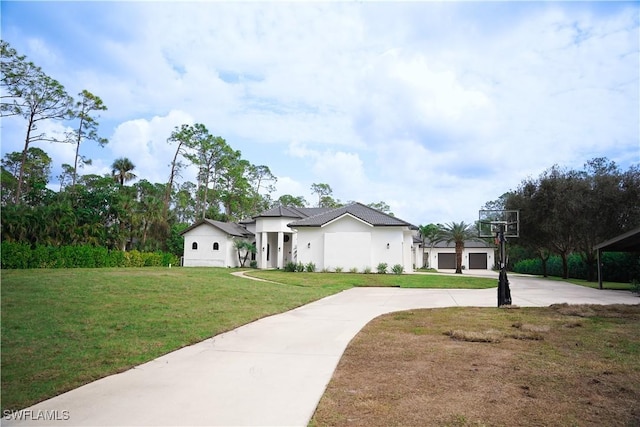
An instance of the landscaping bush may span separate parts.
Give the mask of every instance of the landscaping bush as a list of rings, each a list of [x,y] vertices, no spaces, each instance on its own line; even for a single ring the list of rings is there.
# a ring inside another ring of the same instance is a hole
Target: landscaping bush
[[[301,262],[299,262],[296,267],[296,271],[299,272],[303,272],[305,271],[305,267],[303,263]]]
[[[256,260],[252,260],[250,263],[250,267],[256,269],[258,266],[258,264]]]
[[[289,272],[296,272],[296,267],[297,267],[296,263],[289,261],[291,262],[287,262],[284,268],[284,271]]]
[[[334,271],[337,273],[341,273],[343,271],[343,267],[335,267]]]
[[[31,256],[31,248],[29,244],[3,241],[1,247],[1,254],[0,256],[3,269],[22,269],[29,268],[29,264]]]
[[[358,268],[356,267],[354,267],[350,269],[349,272],[352,273],[358,273]]]
[[[316,268],[316,266],[313,262],[309,262],[305,267],[307,272],[315,272]]]
[[[386,264],[388,263],[379,263],[377,267],[377,270],[378,274],[386,274],[388,265]]]
[[[392,272],[397,275],[401,274],[405,271],[404,270],[403,266],[399,264],[395,264],[392,268]]]
[[[88,268],[111,267],[131,267],[179,265],[179,258],[171,253],[158,252],[148,253],[136,251],[125,252],[87,245],[69,246],[55,246],[37,245],[33,248],[27,244],[3,241],[1,245],[1,268],[6,269],[51,268]]]
[[[371,274],[372,271],[370,267],[367,266],[367,268],[366,266],[363,272],[365,274]]]

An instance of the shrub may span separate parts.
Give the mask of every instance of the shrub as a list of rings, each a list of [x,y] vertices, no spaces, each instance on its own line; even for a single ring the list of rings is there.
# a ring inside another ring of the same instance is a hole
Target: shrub
[[[284,268],[284,271],[289,272],[295,272],[296,270],[296,263],[289,261],[291,262],[287,262]]]
[[[305,267],[303,263],[301,262],[299,262],[296,266],[296,271],[299,272],[303,272],[305,271]]]
[[[337,273],[341,273],[343,271],[343,267],[335,267],[335,270],[333,270]]]
[[[306,264],[305,268],[307,272],[315,272],[316,268],[316,265],[312,262],[310,262]]]
[[[252,268],[256,269],[258,266],[258,264],[256,260],[252,260],[250,263],[250,268]]]
[[[350,269],[349,272],[352,273],[358,273],[358,268],[356,267],[354,267]]]
[[[403,266],[399,264],[395,264],[392,268],[392,272],[397,275],[402,274],[404,270]]]
[[[378,274],[386,274],[388,265],[386,264],[388,263],[379,263],[377,267],[377,270]]]
[[[29,244],[13,242],[3,241],[1,245],[1,263],[3,269],[22,269],[29,268],[29,266],[31,255],[31,248]]]
[[[171,253],[159,252],[148,253],[136,251],[125,252],[87,245],[77,245],[55,246],[37,245],[32,249],[30,245],[4,241],[1,246],[1,256],[2,268],[20,269],[31,268],[88,268],[111,267],[131,267],[179,265],[179,258]]]
[[[363,271],[364,274],[371,274],[372,271],[370,267],[367,266]]]

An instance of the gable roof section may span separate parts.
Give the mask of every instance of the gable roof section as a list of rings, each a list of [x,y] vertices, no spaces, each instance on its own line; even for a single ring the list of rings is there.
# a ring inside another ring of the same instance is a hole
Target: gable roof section
[[[271,209],[265,211],[253,218],[266,217],[282,217],[297,218],[301,219],[331,210],[330,208],[304,208],[289,206],[278,206]]]
[[[180,233],[182,235],[198,227],[203,224],[207,224],[217,228],[229,235],[237,237],[248,237],[254,234],[245,228],[236,223],[232,223],[224,222],[208,219],[202,219]]]
[[[289,223],[288,226],[295,228],[302,227],[321,227],[345,215],[350,215],[360,220],[373,226],[406,226],[412,228],[415,226],[400,219],[380,211],[359,203],[353,203],[343,207],[333,209]]]

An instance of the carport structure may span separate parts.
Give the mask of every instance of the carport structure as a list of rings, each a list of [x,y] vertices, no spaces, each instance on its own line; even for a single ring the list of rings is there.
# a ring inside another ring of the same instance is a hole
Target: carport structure
[[[640,227],[596,245],[594,248],[597,252],[598,277],[599,289],[603,289],[601,257],[601,252],[640,252]]]

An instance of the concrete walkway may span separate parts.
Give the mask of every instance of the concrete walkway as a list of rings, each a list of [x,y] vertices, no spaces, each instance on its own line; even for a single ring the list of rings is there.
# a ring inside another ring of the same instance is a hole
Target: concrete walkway
[[[183,425],[232,426],[306,426],[316,407],[348,343],[370,320],[384,313],[409,309],[457,306],[496,306],[497,289],[467,290],[377,288],[353,288],[296,309],[260,320],[171,353],[125,372],[104,378],[38,404],[22,412],[30,421],[3,420],[2,425],[125,426],[179,426]],[[513,304],[521,306],[547,306],[554,303],[591,304],[639,304],[640,299],[629,292],[592,289],[562,282],[541,280],[529,277],[510,276]]]

